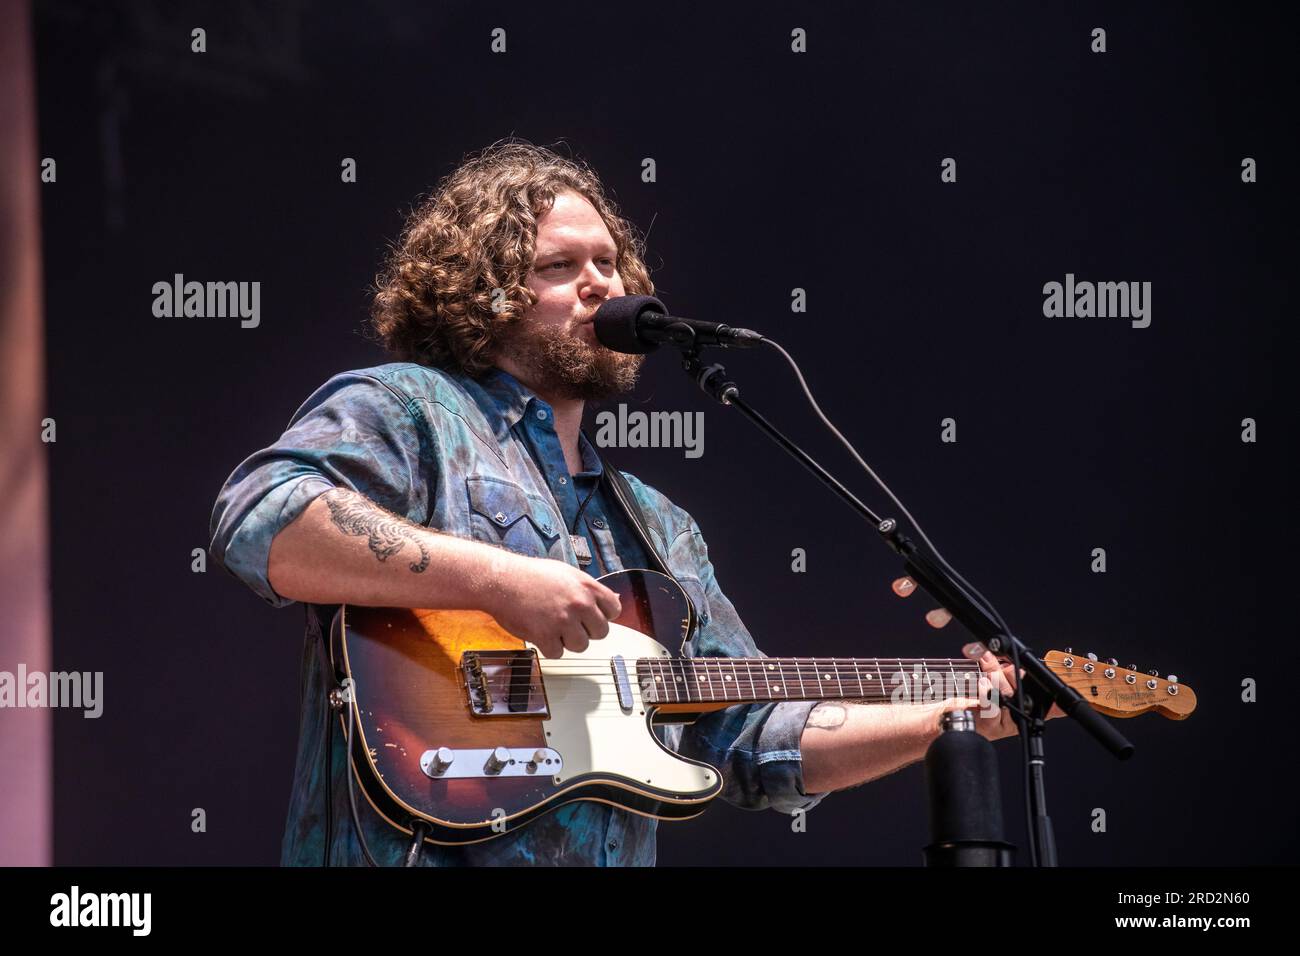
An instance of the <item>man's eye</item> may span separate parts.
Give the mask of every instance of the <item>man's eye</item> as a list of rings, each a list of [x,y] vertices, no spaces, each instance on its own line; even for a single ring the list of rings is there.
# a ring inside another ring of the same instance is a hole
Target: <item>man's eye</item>
[[[540,271],[544,271],[552,269],[566,269],[572,266],[572,262],[568,260],[560,260],[540,267]],[[600,262],[607,264],[611,266],[616,266],[616,260],[612,258],[601,258]]]

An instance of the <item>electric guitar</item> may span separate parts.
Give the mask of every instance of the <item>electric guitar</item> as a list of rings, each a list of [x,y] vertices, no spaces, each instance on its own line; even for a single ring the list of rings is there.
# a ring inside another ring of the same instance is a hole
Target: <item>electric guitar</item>
[[[339,717],[345,732],[352,721],[351,769],[367,801],[394,827],[412,836],[416,819],[430,825],[427,841],[444,844],[466,844],[494,838],[573,800],[596,800],[669,821],[700,815],[723,788],[718,769],[680,756],[663,745],[651,731],[654,724],[692,721],[707,713],[740,703],[853,699],[881,704],[977,696],[978,662],[962,659],[672,657],[666,646],[682,641],[694,622],[690,603],[674,580],[654,571],[634,570],[607,575],[599,580],[620,595],[622,612],[604,639],[592,641],[586,651],[548,660],[483,612],[343,606],[331,626],[330,652],[336,672],[351,679]],[[1043,657],[1046,664],[1099,711],[1116,718],[1154,710],[1173,720],[1187,718],[1197,703],[1186,684],[1054,650]]]

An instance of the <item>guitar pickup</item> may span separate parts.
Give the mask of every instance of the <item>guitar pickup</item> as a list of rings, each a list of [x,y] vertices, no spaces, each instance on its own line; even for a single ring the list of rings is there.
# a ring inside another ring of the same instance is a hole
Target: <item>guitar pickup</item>
[[[525,650],[467,651],[462,655],[461,671],[472,715],[485,717],[550,717],[538,656],[534,649]]]
[[[634,703],[625,662],[621,655],[614,655],[610,660],[612,674],[620,708],[628,714],[632,711]]]

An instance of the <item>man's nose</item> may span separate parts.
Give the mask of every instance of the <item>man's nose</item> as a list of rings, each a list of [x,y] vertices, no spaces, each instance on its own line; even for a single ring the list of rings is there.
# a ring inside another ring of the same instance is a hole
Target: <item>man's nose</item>
[[[611,280],[597,271],[596,275],[591,277],[582,290],[582,299],[605,299],[610,298],[614,285]]]

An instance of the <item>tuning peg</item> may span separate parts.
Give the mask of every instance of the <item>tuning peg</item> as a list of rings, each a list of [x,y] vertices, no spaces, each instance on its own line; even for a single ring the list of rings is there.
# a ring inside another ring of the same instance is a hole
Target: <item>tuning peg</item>
[[[1159,676],[1159,673],[1157,669],[1152,669],[1147,671],[1148,674],[1152,676]]]
[[[1067,647],[1064,649],[1064,653],[1068,655],[1072,655],[1073,651],[1072,647]]]
[[[1098,658],[1096,654],[1092,652],[1088,652],[1087,655],[1088,659],[1094,662],[1098,661]]]
[[[1127,669],[1132,671],[1136,671],[1140,668],[1134,663],[1130,663],[1132,664],[1127,665]]]
[[[1166,680],[1170,683],[1174,683],[1174,684],[1178,683],[1178,679],[1177,675],[1167,675]]]
[[[1107,659],[1107,663],[1112,666],[1118,666],[1118,662],[1117,659],[1112,657],[1112,658]]]

